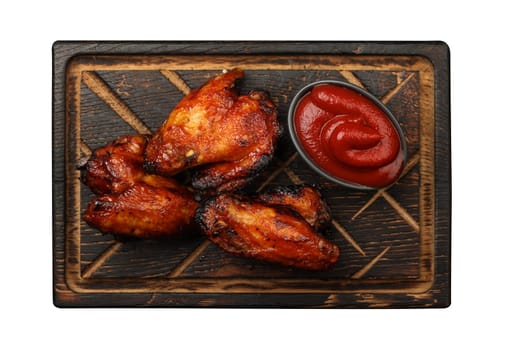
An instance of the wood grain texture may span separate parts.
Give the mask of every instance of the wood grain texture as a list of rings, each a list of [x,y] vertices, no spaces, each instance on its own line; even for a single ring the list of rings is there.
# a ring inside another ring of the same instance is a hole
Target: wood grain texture
[[[323,42],[310,43],[244,42],[213,43],[161,42],[58,42],[53,47],[53,206],[54,304],[59,306],[161,306],[336,307],[340,308],[387,307],[443,307],[450,305],[450,155],[448,51],[444,43],[345,43]],[[325,235],[341,247],[342,257],[332,271],[315,273],[275,266],[229,255],[207,241],[196,232],[182,239],[163,241],[148,240],[118,241],[111,235],[103,235],[81,221],[81,212],[93,195],[86,187],[80,185],[76,164],[82,156],[124,133],[155,131],[182,96],[223,69],[236,66],[246,69],[246,78],[239,84],[243,92],[258,88],[268,90],[279,108],[280,119],[285,127],[288,104],[301,86],[315,80],[326,79],[346,80],[365,88],[385,102],[398,119],[406,135],[411,162],[408,170],[397,184],[376,193],[344,189],[323,179],[309,169],[296,153],[286,133],[282,136],[273,163],[246,189],[252,192],[278,184],[317,183],[322,187],[336,223]]]

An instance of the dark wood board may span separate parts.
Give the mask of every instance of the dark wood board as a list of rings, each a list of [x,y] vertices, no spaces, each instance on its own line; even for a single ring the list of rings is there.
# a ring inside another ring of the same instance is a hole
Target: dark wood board
[[[443,42],[56,42],[53,47],[53,265],[54,305],[61,307],[245,307],[380,308],[447,307],[450,303],[450,212],[451,206],[450,155],[449,50]],[[247,76],[240,84],[242,92],[255,88],[267,89],[279,108],[279,117],[286,130],[280,141],[273,163],[247,188],[252,191],[278,184],[315,183],[321,185],[334,220],[327,237],[341,247],[341,258],[334,268],[325,272],[311,272],[278,266],[229,255],[210,243],[198,231],[178,239],[146,240],[117,240],[113,235],[104,235],[87,225],[80,215],[93,195],[80,181],[76,164],[83,155],[121,135],[139,132],[155,132],[174,106],[190,88],[195,88],[220,71],[234,67],[243,68]],[[286,129],[287,109],[292,98],[303,85],[321,79],[343,80],[362,86],[384,102],[397,117],[407,137],[409,160],[407,170],[397,184],[389,188],[370,192],[343,188],[329,182],[312,171],[295,152]]]

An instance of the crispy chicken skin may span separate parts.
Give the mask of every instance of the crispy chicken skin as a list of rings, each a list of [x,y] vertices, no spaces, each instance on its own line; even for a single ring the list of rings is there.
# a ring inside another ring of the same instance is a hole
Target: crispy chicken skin
[[[140,182],[133,185],[121,193],[114,193],[101,196],[96,198],[90,202],[84,214],[84,219],[87,223],[103,232],[145,238],[172,236],[195,227],[194,222],[194,216],[198,203],[194,200],[189,192],[184,193],[179,191],[150,185]]]
[[[228,252],[247,257],[293,267],[310,270],[327,270],[335,264],[339,255],[339,249],[320,235],[302,218],[293,211],[287,208],[278,206],[269,206],[253,200],[225,193],[207,200],[197,209],[196,220],[204,234],[214,243]]]
[[[318,190],[312,186],[308,185],[295,185],[291,186],[279,186],[271,189],[256,196],[255,199],[269,205],[280,205],[288,207],[300,214],[314,229],[318,231],[327,227],[331,221],[331,217],[329,209]]]
[[[162,187],[170,189],[178,189],[183,191],[183,187],[178,184],[176,180],[155,175],[146,174],[143,168],[144,156],[145,149],[149,137],[148,135],[128,135],[122,136],[104,146],[94,150],[92,154],[87,161],[82,167],[84,171],[82,177],[82,181],[96,194],[100,195],[114,193],[121,193],[136,183],[141,182],[145,182],[156,187]]]
[[[149,172],[167,176],[174,175],[185,169],[205,165],[207,166],[197,170],[193,179],[193,187],[203,191],[210,189],[219,192],[225,190],[233,190],[243,185],[253,176],[265,167],[272,156],[276,142],[280,134],[280,127],[277,117],[277,109],[266,92],[253,91],[246,95],[239,96],[234,86],[237,79],[243,78],[244,74],[241,69],[233,69],[211,79],[201,87],[193,91],[180,101],[163,124],[148,143],[145,154],[145,167]]]

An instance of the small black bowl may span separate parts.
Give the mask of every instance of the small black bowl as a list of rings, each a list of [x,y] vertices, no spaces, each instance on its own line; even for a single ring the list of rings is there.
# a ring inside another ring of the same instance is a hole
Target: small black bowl
[[[301,144],[296,132],[293,119],[296,109],[301,98],[311,91],[313,87],[324,84],[328,84],[345,87],[353,90],[370,100],[382,110],[387,116],[395,128],[399,136],[401,146],[400,150],[404,155],[404,165],[407,160],[407,146],[405,137],[400,125],[390,110],[378,99],[367,91],[355,85],[346,82],[333,80],[321,80],[309,84],[300,89],[291,102],[288,113],[288,129],[292,140],[299,154],[310,167],[316,172],[322,176],[333,182],[341,185],[347,187],[360,190],[375,190],[379,188],[367,186],[352,182],[336,177],[322,169],[307,153]]]

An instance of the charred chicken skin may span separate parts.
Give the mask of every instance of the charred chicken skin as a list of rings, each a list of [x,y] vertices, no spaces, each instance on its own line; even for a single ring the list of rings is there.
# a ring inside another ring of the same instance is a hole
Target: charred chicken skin
[[[192,194],[174,179],[146,173],[143,168],[144,151],[147,144],[148,137],[143,135],[127,135],[119,138],[102,147],[95,150],[84,166],[83,182],[95,193],[100,196],[90,202],[84,214],[84,219],[87,223],[105,233],[111,233],[139,237],[150,237],[169,236],[194,227],[194,215],[198,203],[192,198]]]
[[[260,202],[230,194],[221,194],[206,201],[197,209],[196,220],[204,234],[214,243],[226,251],[242,256],[293,267],[310,270],[325,270],[331,268],[337,261],[339,254],[339,249],[319,234],[300,216],[294,211],[286,207],[270,206]]]
[[[82,166],[84,173],[82,177],[83,182],[95,193],[99,195],[113,193],[121,193],[136,183],[143,182],[153,186],[176,190],[184,192],[185,188],[174,179],[146,173],[143,168],[144,154],[149,136],[145,135],[125,135],[93,151],[86,163]]]
[[[328,206],[317,189],[308,185],[296,185],[292,186],[281,186],[273,188],[270,190],[257,195],[255,199],[269,205],[279,205],[288,207],[300,214],[307,222],[311,226],[316,230],[320,230],[327,227],[331,221],[331,218]]]
[[[145,154],[145,167],[149,172],[166,176],[174,175],[188,168],[205,165],[205,167],[197,169],[193,178],[193,187],[203,191],[209,190],[218,192],[234,190],[244,185],[252,177],[266,166],[273,154],[275,145],[280,133],[280,127],[277,117],[277,108],[265,92],[253,91],[246,95],[239,96],[235,88],[235,81],[245,75],[241,69],[233,69],[211,79],[201,87],[191,92],[180,101],[163,124],[148,143]]]
[[[194,227],[194,216],[198,203],[193,200],[190,193],[182,193],[178,191],[155,186],[140,182],[133,185],[121,193],[114,193],[98,197],[90,202],[84,215],[84,219],[87,223],[103,232],[145,238],[151,238],[165,236],[172,236]]]

